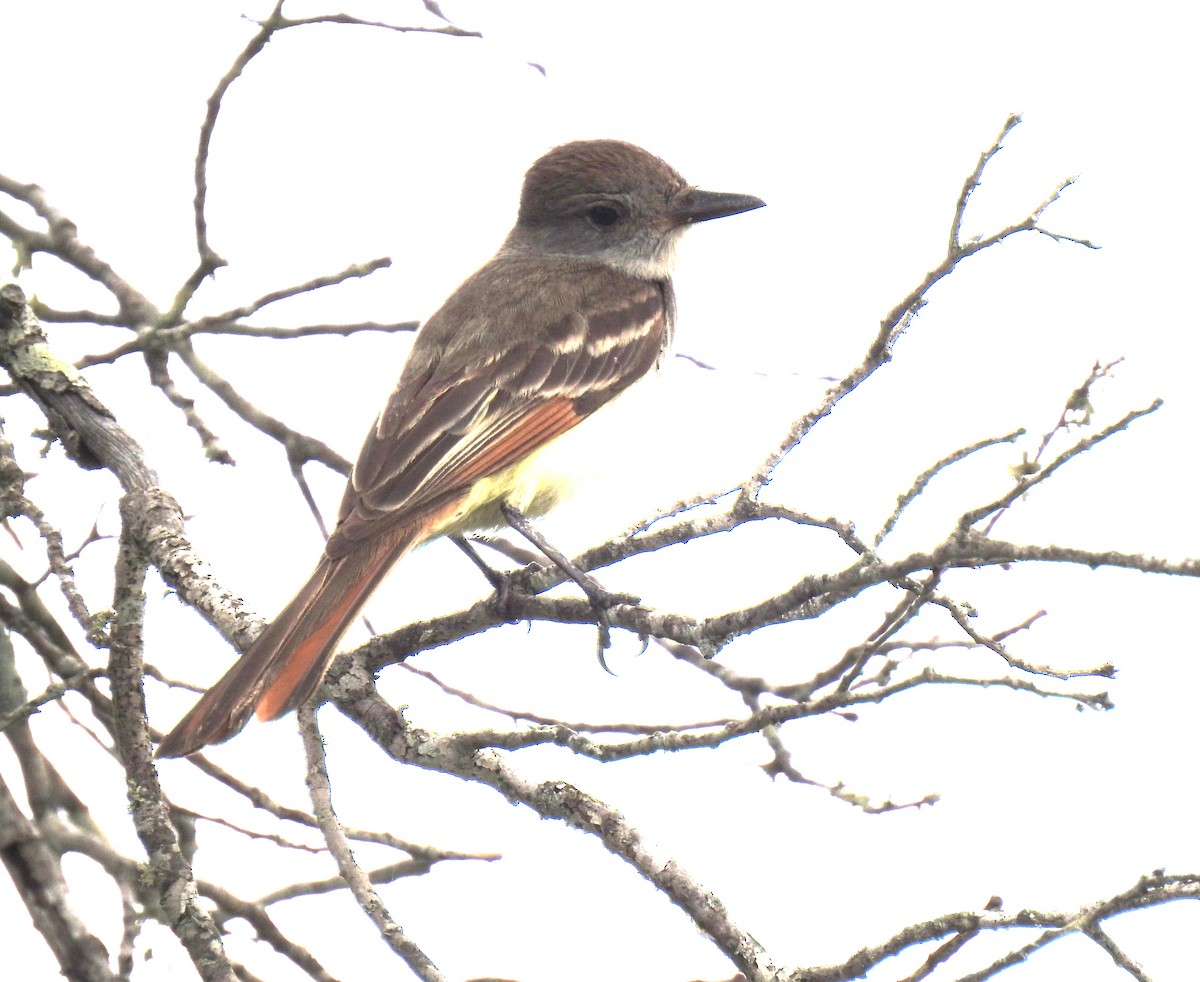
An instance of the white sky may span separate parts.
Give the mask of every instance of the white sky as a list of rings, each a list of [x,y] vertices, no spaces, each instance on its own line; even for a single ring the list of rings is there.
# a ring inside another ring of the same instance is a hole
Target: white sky
[[[521,173],[548,146],[603,135],[644,144],[703,187],[761,195],[770,207],[693,232],[678,273],[680,348],[720,367],[718,374],[678,369],[625,471],[546,524],[556,542],[582,547],[658,505],[746,470],[823,387],[858,361],[885,313],[941,258],[960,184],[1013,110],[1024,114],[968,210],[968,235],[1020,219],[1068,175],[1080,175],[1043,224],[1104,246],[1098,253],[1027,234],[970,261],[936,289],[888,367],[826,422],[783,469],[770,494],[812,513],[836,515],[872,532],[916,474],[950,449],[1024,425],[1040,436],[1095,361],[1127,360],[1092,399],[1101,425],[1161,395],[1167,407],[1069,468],[1005,519],[997,533],[1018,540],[1200,557],[1195,509],[1197,188],[1194,179],[1197,16],[1188,5],[887,3],[443,2],[445,13],[484,41],[322,26],[283,33],[230,90],[213,145],[209,218],[212,244],[231,264],[201,291],[192,313],[208,314],[351,263],[390,254],[390,271],[268,312],[262,324],[422,318],[497,246],[512,220]],[[1120,892],[1153,868],[1196,872],[1196,584],[1066,568],[966,573],[948,580],[993,631],[1048,608],[1051,615],[1013,645],[1023,659],[1069,667],[1115,662],[1114,711],[1102,715],[990,691],[920,692],[863,714],[859,723],[811,720],[783,730],[801,770],[881,800],[944,796],[935,808],[867,817],[815,790],[767,781],[762,743],[600,767],[549,749],[518,758],[527,772],[569,780],[618,808],[733,908],[734,917],[785,964],[829,964],[915,920],[1004,898],[1007,910],[1068,908]],[[67,3],[4,4],[7,92],[0,173],[41,184],[102,256],[164,307],[191,267],[191,162],[205,100],[269,3]],[[348,822],[451,848],[504,853],[501,864],[459,864],[383,890],[394,915],[452,978],[509,974],[529,982],[728,977],[733,970],[678,913],[590,840],[510,808],[489,792],[389,764],[327,711],[324,717],[339,812]],[[252,609],[269,616],[294,591],[320,546],[278,453],[177,373],[240,464],[233,470],[205,464],[174,409],[142,400],[143,374],[133,365],[88,374],[188,511],[196,544]],[[515,628],[419,663],[493,701],[569,718],[688,719],[738,711],[734,699],[688,685],[663,655],[618,647],[612,679],[595,666],[587,630]],[[403,361],[403,337],[198,344],[200,354],[266,409],[351,456]],[[613,572],[605,581],[665,608],[717,609],[847,559],[818,536],[762,529]],[[728,652],[734,667],[793,679],[869,631],[894,598],[879,594],[807,628],[765,632]],[[377,628],[450,609],[481,594],[452,549],[435,546],[402,565],[373,609]],[[1110,931],[1157,981],[1189,978],[1200,952],[1200,912],[1181,904],[1115,921]],[[892,544],[893,555],[938,541],[958,512],[1004,490],[1012,449],[986,454],[934,486]],[[272,912],[345,979],[367,978],[392,962],[347,898],[335,933],[319,901]],[[149,658],[171,675],[212,680],[229,658],[207,628],[150,589]],[[204,827],[201,873],[251,897],[290,877],[330,875],[323,859],[270,868],[271,851]],[[295,728],[287,722],[250,731],[213,756],[230,766],[255,757],[277,796],[304,805]],[[1127,979],[1094,946],[1074,938],[1005,977],[1016,980]],[[112,481],[74,476],[54,518],[76,542],[94,520],[115,531]],[[425,727],[462,725],[463,714],[425,684],[393,669],[383,689]],[[20,283],[55,307],[106,303],[42,257]],[[0,903],[32,980],[56,975],[6,882]],[[49,711],[37,725],[62,727],[64,772],[114,774],[104,757]],[[182,763],[165,765],[165,781],[180,804],[220,810]],[[416,3],[347,5],[343,10],[398,23],[433,23]],[[182,957],[164,931],[136,979],[171,978]],[[77,566],[99,607],[112,554],[101,544]],[[51,337],[64,354],[100,350],[120,339],[64,328]],[[166,729],[188,702],[150,687],[155,724]],[[29,492],[52,507],[51,477],[73,472],[53,457]],[[295,977],[241,945],[234,952],[272,980]],[[27,433],[36,418],[6,404],[10,438]],[[330,512],[342,482],[309,470]],[[76,889],[84,896],[96,879],[78,863]],[[903,978],[911,965],[887,966],[871,978]],[[314,3],[287,8],[292,16],[333,10]],[[108,826],[120,825],[123,802],[109,801]],[[269,536],[276,524],[297,531],[283,544]],[[38,570],[34,539],[20,561]]]

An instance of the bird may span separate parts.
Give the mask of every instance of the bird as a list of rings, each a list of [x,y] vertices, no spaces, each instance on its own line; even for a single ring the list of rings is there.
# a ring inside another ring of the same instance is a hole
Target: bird
[[[407,552],[437,537],[503,526],[506,513],[537,518],[566,494],[561,443],[578,435],[582,454],[620,453],[620,433],[604,438],[592,424],[577,432],[577,424],[599,412],[638,380],[653,375],[670,348],[676,318],[672,276],[677,243],[691,225],[764,207],[755,196],[700,190],[656,155],[625,141],[601,139],[575,141],[555,147],[535,161],[525,175],[515,224],[493,258],[467,279],[418,330],[395,388],[366,437],[342,498],[337,521],[312,574],[289,603],[157,746],[157,758],[183,757],[236,735],[252,716],[272,721],[307,702],[319,688],[340,639],[386,574]],[[552,468],[544,450],[558,442]]]

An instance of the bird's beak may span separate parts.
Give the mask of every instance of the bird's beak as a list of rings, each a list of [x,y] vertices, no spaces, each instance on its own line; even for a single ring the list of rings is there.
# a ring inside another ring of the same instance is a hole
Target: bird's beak
[[[765,202],[753,196],[732,193],[712,192],[692,188],[679,197],[668,211],[668,216],[674,227],[681,227],[709,220],[733,215],[757,209],[765,206]]]

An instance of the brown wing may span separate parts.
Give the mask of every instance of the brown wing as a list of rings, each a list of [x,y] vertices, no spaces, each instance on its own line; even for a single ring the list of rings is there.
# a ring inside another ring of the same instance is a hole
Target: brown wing
[[[544,263],[503,255],[475,274],[421,330],[397,387],[363,447],[342,503],[338,524],[326,551],[334,559],[395,526],[407,524],[458,497],[475,482],[502,470],[565,432],[653,368],[668,344],[674,316],[669,283],[639,280],[603,267],[574,267],[551,278]],[[487,295],[488,310],[476,309],[471,299]]]

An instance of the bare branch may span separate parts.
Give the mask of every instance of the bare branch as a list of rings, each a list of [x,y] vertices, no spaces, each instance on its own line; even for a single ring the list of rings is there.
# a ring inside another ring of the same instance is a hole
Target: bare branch
[[[961,222],[970,193],[980,182],[983,169],[1000,148],[1003,139],[1020,120],[1014,115],[1009,117],[993,145],[983,153],[975,169],[967,179],[957,202],[946,256],[881,322],[879,330],[859,365],[827,391],[822,401],[817,407],[795,421],[779,444],[771,451],[740,491],[743,498],[756,496],[780,462],[849,392],[853,391],[891,359],[892,349],[925,303],[928,292],[935,284],[952,272],[963,259],[998,244],[1013,234],[1038,228],[1038,222],[1046,210],[1073,181],[1066,181],[1023,220],[988,236],[963,244],[959,240]],[[691,506],[681,501],[676,510]],[[1079,244],[1092,245],[1080,239]]]
[[[319,982],[337,982],[336,978],[304,947],[293,941],[284,934],[266,912],[262,903],[244,901],[217,884],[209,882],[199,882],[197,886],[199,893],[217,904],[222,915],[222,921],[235,917],[243,919],[254,929],[257,939],[266,943],[306,973],[308,977]]]
[[[391,265],[390,257],[382,257],[367,262],[354,264],[337,273],[315,277],[303,283],[273,291],[248,304],[217,314],[197,319],[186,326],[186,334],[211,331],[222,325],[226,325],[248,317],[273,303],[315,291],[319,289],[340,284],[355,278],[362,278]]]
[[[1010,114],[992,145],[981,154],[974,170],[965,180],[956,205],[951,227],[947,251],[947,255],[953,255],[961,250],[961,227],[967,204],[971,194],[982,183],[982,175],[987,165],[1000,150],[1004,140],[1021,121],[1019,114]]]
[[[351,467],[350,462],[320,440],[294,430],[278,419],[260,410],[238,392],[232,385],[200,359],[190,347],[180,353],[180,358],[198,380],[204,384],[234,412],[248,423],[282,444],[291,463],[302,463],[312,460],[322,463],[337,473],[349,475]]]
[[[195,234],[199,263],[178,292],[166,322],[175,323],[179,321],[200,284],[218,268],[226,263],[209,243],[206,213],[208,165],[213,135],[226,93],[254,58],[261,53],[276,33],[289,28],[322,23],[335,23],[374,27],[400,32],[434,33],[455,36],[480,36],[476,33],[462,30],[449,23],[441,27],[404,27],[378,22],[365,21],[343,13],[316,16],[300,19],[289,19],[283,15],[284,0],[278,0],[268,17],[259,23],[259,29],[249,41],[217,84],[207,101],[205,117],[201,125],[193,175],[195,191],[193,206]]]
[[[86,682],[90,682],[105,675],[106,669],[94,668],[50,684],[38,695],[28,699],[18,706],[0,714],[0,733],[6,731],[15,723],[31,716],[42,707],[57,701],[67,692],[77,690]]]
[[[343,708],[372,734],[378,745],[393,757],[429,769],[449,773],[492,787],[510,801],[525,804],[543,818],[554,818],[601,840],[609,852],[633,866],[640,874],[666,893],[753,982],[765,982],[778,978],[778,970],[762,947],[748,934],[735,925],[720,901],[690,876],[673,860],[654,855],[636,830],[619,813],[568,784],[557,781],[534,783],[519,776],[501,755],[487,748],[469,754],[459,737],[442,737],[406,726],[401,717],[376,694],[365,675],[356,675],[353,682],[343,679]]]
[[[72,615],[86,632],[91,632],[95,626],[74,577],[74,573],[65,554],[61,533],[51,525],[40,508],[22,493],[24,489],[24,473],[16,458],[13,446],[3,435],[3,427],[0,421],[0,492],[3,514],[8,517],[23,515],[36,527],[45,544],[50,571],[55,575]],[[16,575],[14,570],[10,575],[15,579]]]
[[[1001,913],[993,903],[980,913],[955,913],[912,925],[881,944],[862,949],[841,965],[805,969],[799,975],[808,982],[843,982],[862,977],[874,966],[911,947],[947,937],[971,936],[1015,928],[1044,928],[1043,932],[1032,941],[1005,954],[983,969],[959,977],[959,982],[981,982],[995,977],[1005,969],[1024,962],[1050,943],[1074,933],[1082,933],[1090,937],[1102,921],[1123,912],[1151,907],[1182,899],[1200,899],[1200,877],[1193,875],[1172,876],[1159,871],[1143,878],[1131,889],[1114,897],[1067,912],[1046,912],[1028,909],[1012,914]]]
[[[68,454],[84,469],[106,467],[116,475],[125,489],[153,486],[157,480],[145,463],[141,449],[119,425],[75,369],[54,355],[38,322],[26,304],[23,291],[13,283],[0,287],[0,362],[23,392],[45,413],[50,426]]]
[[[129,327],[127,320],[120,314],[104,314],[90,310],[79,310],[67,311],[51,308],[36,298],[31,298],[28,302],[39,320],[49,323],[70,324],[80,324],[119,327]]]
[[[377,927],[383,940],[399,955],[416,976],[424,982],[442,982],[445,978],[425,953],[408,938],[400,925],[394,921],[373,887],[370,879],[357,864],[344,833],[334,813],[322,742],[312,705],[305,705],[298,712],[307,761],[306,782],[309,788],[315,815],[330,851],[337,863],[340,874],[364,912]]]
[[[19,893],[33,924],[57,960],[65,977],[86,982],[113,982],[113,976],[108,966],[108,954],[102,942],[92,934],[69,904],[70,895],[58,858],[42,839],[36,828],[22,813],[7,784],[0,780],[0,841],[5,845],[0,851],[0,859]]]
[[[1006,509],[1014,502],[1035,486],[1045,481],[1066,463],[1117,433],[1124,431],[1134,421],[1158,410],[1163,404],[1162,399],[1157,399],[1142,409],[1132,410],[1119,420],[1083,439],[1062,453],[1044,468],[1029,476],[1020,475],[1013,489],[995,501],[964,513],[958,520],[958,530],[964,533],[983,518]]]
[[[8,236],[27,256],[37,252],[52,254],[103,286],[117,299],[123,324],[157,324],[158,312],[150,301],[121,276],[89,246],[79,240],[75,223],[50,204],[43,189],[35,184],[23,184],[0,174],[0,191],[26,203],[47,223],[48,233],[33,232],[20,226],[7,216],[0,212],[0,232]]]
[[[291,339],[315,336],[336,336],[349,337],[355,334],[367,332],[390,333],[414,333],[421,324],[417,321],[407,321],[384,324],[373,322],[365,322],[353,324],[318,324],[289,327],[242,324],[238,321],[227,322],[211,318],[205,318],[198,321],[185,323],[176,328],[165,330],[164,334],[170,335],[177,332],[182,336],[189,336],[199,333],[218,335],[235,335],[260,338]]]
[[[1025,429],[1018,429],[1003,436],[986,438],[955,451],[939,460],[924,471],[915,479],[911,487],[897,498],[897,506],[883,524],[874,539],[874,548],[877,549],[883,540],[894,528],[902,513],[924,490],[933,478],[948,467],[983,449],[1006,443],[1012,443],[1025,434]]]
[[[177,937],[187,950],[202,980],[233,982],[236,976],[224,953],[220,934],[207,911],[200,905],[190,868],[183,856],[154,767],[142,682],[142,617],[145,601],[143,590],[146,560],[128,521],[123,521],[113,605],[115,617],[110,648],[109,676],[114,696],[113,728],[118,753],[127,775],[128,800],[134,826],[149,858],[143,881],[163,908]]]
[[[196,410],[194,400],[185,396],[180,392],[168,370],[168,357],[165,351],[155,349],[147,352],[145,359],[151,383],[162,392],[169,402],[183,413],[186,423],[199,437],[207,459],[221,464],[232,465],[236,463],[230,453],[223,448],[218,437],[207,425]]]
[[[592,722],[563,720],[538,714],[528,710],[500,706],[489,702],[463,689],[452,686],[431,672],[419,668],[406,661],[397,666],[430,682],[442,691],[459,699],[466,704],[518,720],[523,720],[534,724],[561,728],[577,732],[596,733],[625,733],[648,734],[663,732],[681,732],[725,726],[736,721],[730,717],[677,724],[660,722],[640,723],[625,721]],[[664,645],[673,646],[668,640]]]

